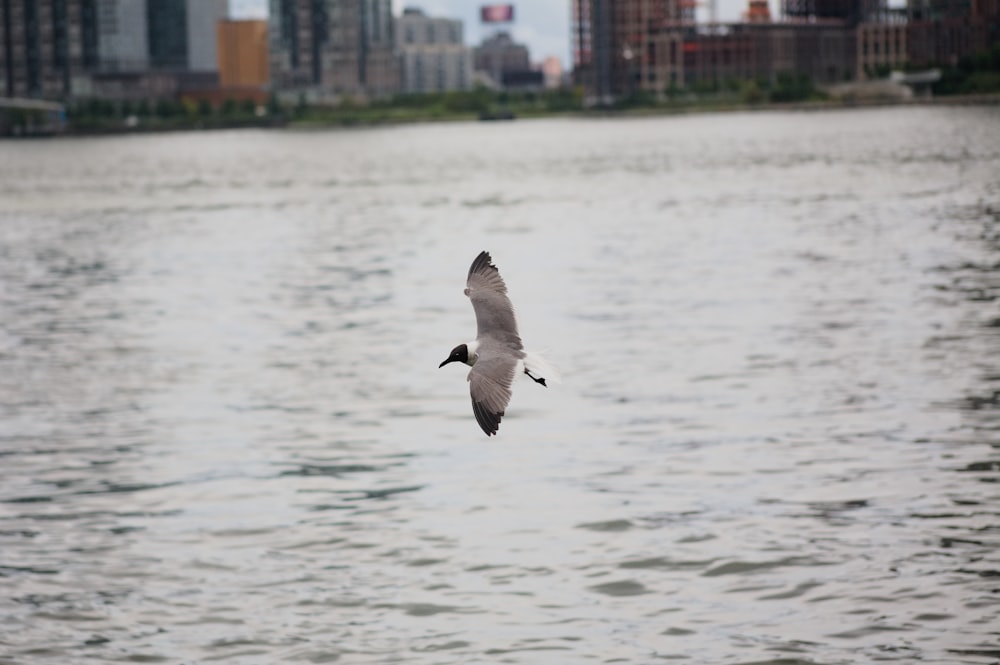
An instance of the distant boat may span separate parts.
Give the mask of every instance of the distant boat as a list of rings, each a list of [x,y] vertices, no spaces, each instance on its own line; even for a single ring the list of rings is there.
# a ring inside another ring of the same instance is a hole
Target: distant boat
[[[489,121],[512,120],[516,119],[515,113],[509,109],[498,109],[500,110],[481,111],[478,116],[480,121]]]

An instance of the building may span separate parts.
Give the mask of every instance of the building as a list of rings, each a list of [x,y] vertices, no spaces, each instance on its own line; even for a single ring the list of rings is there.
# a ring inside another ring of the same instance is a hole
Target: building
[[[148,48],[149,64],[151,68],[163,70],[182,70],[186,68],[188,59],[187,0],[148,0],[148,18],[145,24],[145,30],[148,40]]]
[[[861,73],[904,65],[909,40],[901,31],[900,12],[887,10],[884,0],[782,0],[782,20],[772,22],[766,1],[750,0],[744,23],[695,25],[689,0],[574,0],[574,75],[577,82],[585,86],[590,103],[610,103],[619,98],[641,92],[660,94],[678,88],[736,88],[739,81],[760,80],[773,82],[787,75],[806,76],[815,84],[833,84],[857,78]],[[964,0],[931,0],[943,2],[960,2]]]
[[[420,9],[408,8],[396,19],[395,32],[401,65],[401,84],[403,93],[426,93],[468,89],[472,87],[473,75],[473,50],[463,44],[463,23],[458,19],[428,17]]]
[[[39,97],[43,98],[96,97],[131,99],[169,97],[187,85],[216,85],[215,22],[227,15],[228,1],[223,0],[0,0],[0,93],[9,97]]]
[[[344,95],[382,96],[398,92],[400,79],[399,66],[393,50],[393,25],[390,0],[270,0],[269,41],[271,79],[274,88],[281,91],[310,94],[317,98],[337,98]]]
[[[501,31],[483,40],[480,46],[476,47],[474,54],[474,67],[476,71],[486,73],[497,85],[502,85],[505,77],[518,77],[521,72],[528,72],[532,70],[529,51],[527,47],[514,41],[509,33]]]
[[[6,96],[61,98],[91,92],[91,75],[101,72],[143,71],[149,67],[148,19],[147,8],[152,0],[40,0],[28,2],[13,0],[0,0],[0,88]]]
[[[682,45],[686,36],[694,33],[694,0],[573,0],[573,30],[574,74],[577,82],[587,87],[592,103],[609,103],[617,96],[633,94],[640,91],[660,91],[673,85],[681,85],[683,81],[683,58]]]
[[[106,72],[133,71],[142,71],[148,68],[150,63],[148,33],[148,0],[99,0],[91,4],[96,8],[97,61],[91,69]]]
[[[770,23],[772,19],[769,6],[767,0],[749,0],[748,9],[744,16],[744,22],[751,23]]]
[[[427,16],[421,9],[409,7],[404,10],[402,15],[396,19],[396,32],[397,44],[401,47],[446,44],[463,44],[463,25],[461,20],[457,19]]]
[[[541,70],[543,74],[544,87],[550,89],[561,87],[563,83],[563,73],[562,64],[559,58],[555,56],[548,56],[542,61]]]
[[[228,17],[228,0],[146,0],[149,61],[150,67],[154,69],[197,72],[213,72],[217,70],[216,38],[215,23]],[[117,0],[121,2],[137,0]]]
[[[909,50],[907,40],[908,32],[906,22],[901,20],[896,22],[867,22],[859,24],[856,29],[857,61],[857,69],[855,78],[859,80],[881,78],[890,71],[903,68],[909,62]]]
[[[72,94],[76,81],[98,63],[98,5],[96,0],[40,0],[33,2],[20,2],[12,0],[0,0],[0,95],[10,97],[60,98]]]
[[[182,95],[185,91],[210,90],[218,87],[218,80],[215,25],[228,15],[228,0],[82,0],[95,2],[98,15],[96,37],[99,57],[73,92],[79,96],[138,101],[145,99],[172,99]]]
[[[228,101],[252,102],[259,106],[267,103],[269,93],[268,25],[265,20],[221,20],[216,23],[216,40],[217,68],[216,85],[205,85],[197,74],[189,74],[181,82],[175,94],[183,100],[192,104],[208,103],[214,107],[224,106]]]
[[[262,88],[269,83],[268,34],[267,22],[263,20],[224,20],[218,22],[216,27],[217,33],[216,43],[218,72],[220,86],[224,88],[254,87]]]
[[[186,69],[193,72],[218,71],[217,42],[217,22],[228,19],[228,0],[187,0],[186,25],[188,48]],[[150,0],[150,4],[158,4],[164,0]]]
[[[690,33],[694,21],[693,2],[680,3],[675,0],[629,0],[611,3],[610,58],[610,73],[613,81],[617,82],[617,94],[631,94],[637,91],[659,91],[681,79],[680,69],[682,64],[677,50],[682,33]]]
[[[954,65],[962,58],[986,51],[994,44],[1000,43],[1000,3],[995,0],[909,0],[906,7],[907,53],[909,64],[919,67]]]
[[[685,86],[703,85],[713,87],[720,87],[734,82],[755,78],[757,67],[754,35],[747,31],[734,30],[727,32],[708,32],[691,34],[683,43],[683,79]]]

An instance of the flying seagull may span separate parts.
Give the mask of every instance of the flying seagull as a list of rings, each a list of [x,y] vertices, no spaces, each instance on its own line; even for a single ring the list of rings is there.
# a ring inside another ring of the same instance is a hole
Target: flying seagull
[[[478,423],[488,437],[496,434],[502,417],[511,398],[513,381],[522,372],[541,385],[546,387],[546,379],[539,374],[552,372],[552,368],[538,355],[525,351],[518,332],[517,319],[504,282],[489,253],[483,250],[474,260],[469,271],[465,293],[471,300],[477,320],[477,336],[475,340],[455,347],[438,368],[452,362],[462,362],[472,367],[468,375],[473,411]]]

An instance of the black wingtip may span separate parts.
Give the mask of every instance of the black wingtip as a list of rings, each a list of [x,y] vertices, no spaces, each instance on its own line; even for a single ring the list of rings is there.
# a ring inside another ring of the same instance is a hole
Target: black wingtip
[[[496,269],[492,262],[491,254],[486,250],[480,252],[480,253],[473,262],[470,267],[469,274],[471,275],[475,273],[482,272],[488,268]]]
[[[491,412],[483,403],[473,400],[473,410],[478,424],[487,436],[492,436],[497,433],[501,419],[505,411],[495,412]]]

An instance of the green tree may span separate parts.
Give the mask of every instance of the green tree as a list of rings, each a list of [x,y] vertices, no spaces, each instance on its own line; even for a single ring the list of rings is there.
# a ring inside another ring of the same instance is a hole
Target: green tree
[[[788,72],[783,72],[778,74],[770,93],[771,102],[794,102],[807,100],[814,95],[815,91],[811,80],[808,75]]]
[[[549,91],[543,94],[543,104],[546,109],[550,111],[565,111],[578,110],[582,108],[582,89],[576,89],[560,88],[560,89]]]
[[[655,93],[651,91],[642,89],[638,89],[622,97],[618,100],[617,105],[621,108],[651,107],[656,105],[657,101]]]
[[[177,103],[169,99],[160,99],[156,104],[155,113],[158,117],[166,119],[176,115],[183,110]]]
[[[752,105],[760,104],[766,100],[766,96],[758,82],[755,80],[752,79],[741,82],[740,95],[743,102]]]
[[[281,106],[278,99],[277,95],[272,92],[268,99],[267,107],[267,111],[269,116],[277,116],[281,114],[282,110]]]
[[[695,81],[691,86],[694,93],[701,95],[708,95],[717,93],[719,89],[718,80],[714,79],[700,79]]]
[[[960,59],[956,65],[943,68],[941,79],[932,86],[933,93],[938,95],[987,93],[1000,91],[1000,44],[996,44],[990,50],[979,53],[974,56]]]
[[[307,99],[305,93],[300,93],[298,97],[297,103],[294,109],[295,116],[300,118],[305,116],[308,110],[308,106]]]

